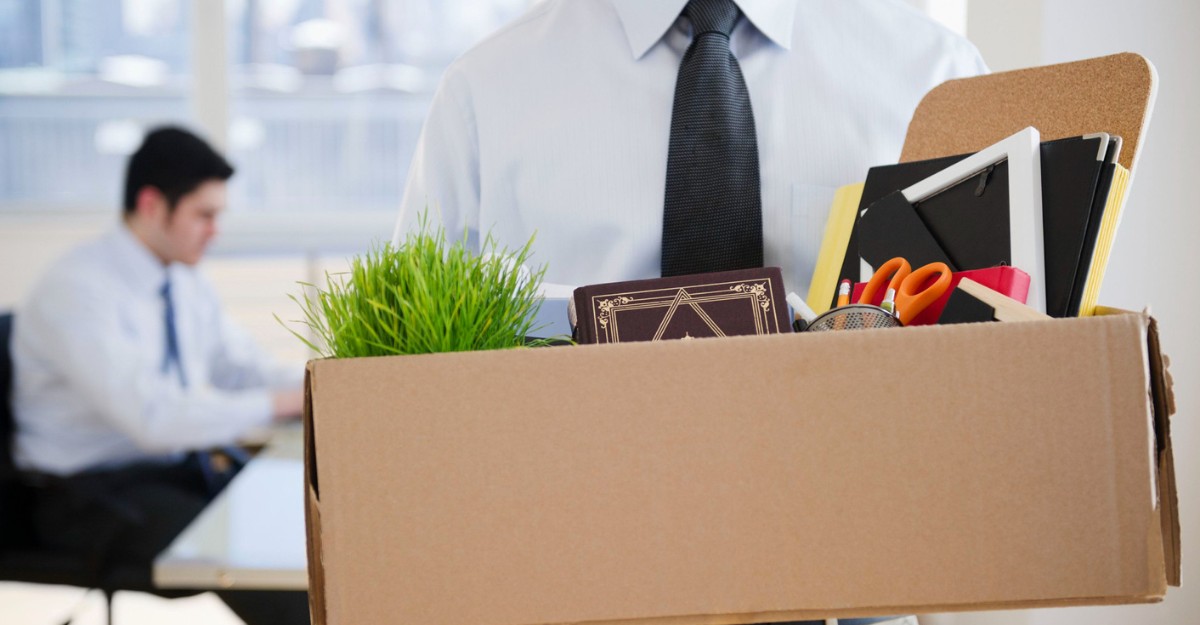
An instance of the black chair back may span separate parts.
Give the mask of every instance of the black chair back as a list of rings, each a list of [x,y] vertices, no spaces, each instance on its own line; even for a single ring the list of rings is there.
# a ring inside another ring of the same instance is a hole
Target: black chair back
[[[59,552],[42,546],[37,540],[31,512],[37,487],[31,483],[27,474],[16,469],[13,457],[13,441],[15,434],[15,419],[12,408],[13,365],[11,357],[12,312],[0,312],[0,580],[77,586],[103,589],[111,621],[111,596],[117,590],[151,590],[152,586],[146,567],[126,564],[107,564],[102,554],[79,554]]]
[[[14,417],[11,404],[11,394],[13,375],[13,368],[10,349],[10,344],[12,332],[13,316],[11,312],[0,313],[0,482],[5,482],[14,478],[16,473],[12,453],[12,444],[15,431]]]
[[[13,460],[13,440],[15,433],[15,424],[11,401],[13,370],[10,348],[13,318],[11,312],[0,313],[0,550],[27,546],[33,540],[31,522],[26,512],[30,504],[30,491],[22,482]]]
[[[13,447],[16,428],[12,402],[14,370],[11,354],[11,342],[13,323],[13,313],[3,311],[0,315],[0,552],[18,551],[32,548],[36,543],[35,532],[32,517],[29,512],[32,506],[34,492],[15,465],[13,454]],[[10,577],[3,572],[4,566],[0,566],[0,579]]]

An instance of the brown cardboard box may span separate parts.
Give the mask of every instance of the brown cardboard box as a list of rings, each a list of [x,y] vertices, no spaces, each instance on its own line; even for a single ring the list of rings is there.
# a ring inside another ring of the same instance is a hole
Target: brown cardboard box
[[[593,622],[692,625],[960,610],[1159,601],[1179,577],[1178,530],[1167,418],[1173,408],[1153,320],[1144,314],[1115,314],[1096,318],[519,350],[311,362],[308,374],[307,454],[310,594],[316,622],[333,624],[528,625]]]

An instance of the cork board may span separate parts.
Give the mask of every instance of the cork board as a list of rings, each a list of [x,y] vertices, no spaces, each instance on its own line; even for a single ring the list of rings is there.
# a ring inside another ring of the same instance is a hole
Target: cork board
[[[900,161],[907,162],[978,151],[1028,126],[1036,127],[1045,141],[1097,132],[1106,132],[1123,137],[1124,143],[1118,161],[1131,172],[1136,161],[1155,96],[1157,77],[1153,64],[1140,55],[1129,52],[1116,55],[948,81],[932,89],[919,104],[910,123]]]

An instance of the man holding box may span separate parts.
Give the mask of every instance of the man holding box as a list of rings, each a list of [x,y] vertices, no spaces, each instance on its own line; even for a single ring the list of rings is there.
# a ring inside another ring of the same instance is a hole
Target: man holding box
[[[804,293],[816,262],[827,211],[836,187],[861,180],[871,166],[896,161],[910,117],[923,94],[943,81],[987,72],[977,50],[969,43],[896,0],[708,0],[645,2],[638,0],[548,0],[464,55],[447,70],[428,115],[410,172],[393,241],[415,227],[424,208],[453,235],[464,232],[475,247],[490,232],[503,247],[518,248],[536,231],[539,262],[547,262],[547,282],[579,285],[764,266],[781,266],[788,289]]]
[[[546,1],[463,55],[446,71],[427,118],[409,171],[395,238],[412,229],[425,206],[453,237],[466,231],[475,245],[489,230],[501,245],[519,249],[536,230],[539,262],[548,262],[547,282],[578,285],[656,277],[674,271],[690,271],[691,258],[664,271],[664,256],[686,256],[689,250],[720,247],[740,250],[738,257],[698,262],[697,269],[729,269],[755,262],[781,267],[788,290],[805,293],[816,261],[828,209],[837,186],[862,181],[870,167],[897,161],[911,114],[926,91],[946,80],[987,71],[974,46],[898,0],[768,0],[716,3],[622,0]]]

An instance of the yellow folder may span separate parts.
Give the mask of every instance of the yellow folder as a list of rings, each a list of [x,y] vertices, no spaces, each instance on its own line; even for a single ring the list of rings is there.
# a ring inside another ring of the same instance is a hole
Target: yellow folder
[[[1094,316],[1097,306],[1097,302],[1105,271],[1111,252],[1127,194],[1130,172],[1118,163],[1115,168],[1109,194],[1088,273],[1080,306],[1080,316]]]
[[[861,182],[842,186],[836,190],[823,233],[821,248],[805,302],[818,314],[828,310],[837,287],[840,272],[863,192],[865,184]]]

